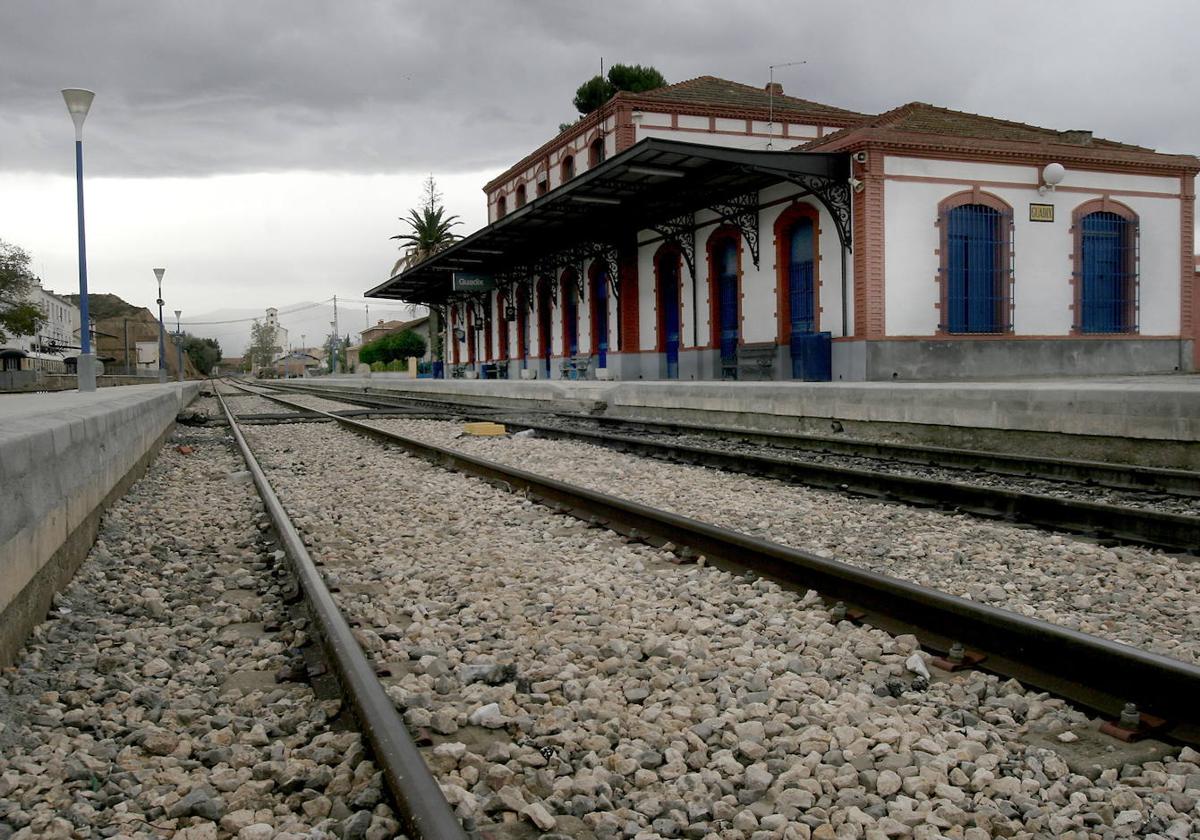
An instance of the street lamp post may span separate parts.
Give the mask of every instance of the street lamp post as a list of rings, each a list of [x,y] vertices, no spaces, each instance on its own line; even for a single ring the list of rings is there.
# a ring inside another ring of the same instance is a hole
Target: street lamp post
[[[180,321],[181,310],[174,310],[177,321],[177,327],[175,335],[175,341],[177,348],[178,376],[178,381],[183,382],[185,378],[184,374],[183,353],[183,335],[181,330]]]
[[[337,325],[336,321],[330,321],[331,328],[330,351],[330,374],[336,373],[338,340],[337,331]]]
[[[90,324],[87,280],[84,211],[82,138],[83,125],[94,97],[94,92],[82,89],[65,89],[61,91],[75,128],[75,146],[77,193],[77,214],[80,303],[80,355],[77,360],[77,383],[79,392],[91,392],[96,390],[96,371],[94,365],[95,357],[91,347]]]
[[[161,288],[163,275],[165,274],[165,268],[156,268],[153,270],[156,277],[158,285],[158,292],[157,303],[159,311],[159,351],[158,356],[159,382],[164,384],[167,380],[167,373],[165,365],[165,329],[163,319],[163,301]]]

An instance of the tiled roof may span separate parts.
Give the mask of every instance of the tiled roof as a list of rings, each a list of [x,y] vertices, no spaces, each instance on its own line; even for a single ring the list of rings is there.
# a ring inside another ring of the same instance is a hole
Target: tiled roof
[[[642,103],[657,103],[703,107],[723,107],[765,111],[771,108],[779,115],[798,113],[811,116],[825,115],[840,123],[848,119],[855,119],[864,116],[857,112],[778,93],[772,98],[765,89],[705,75],[653,90],[639,93],[624,93],[617,96],[635,99]]]
[[[1039,143],[1052,143],[1096,149],[1138,152],[1153,152],[1146,148],[1093,137],[1090,132],[1073,130],[1062,131],[939,107],[923,102],[912,102],[875,117],[870,117],[852,126],[804,145],[803,149],[812,149],[844,141],[850,136],[871,130],[936,135],[981,140]]]

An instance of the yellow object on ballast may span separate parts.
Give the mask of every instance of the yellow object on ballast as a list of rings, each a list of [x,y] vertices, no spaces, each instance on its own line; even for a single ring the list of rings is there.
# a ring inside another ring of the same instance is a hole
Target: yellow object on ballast
[[[506,429],[504,425],[491,422],[469,422],[464,424],[463,430],[464,434],[476,436],[501,436],[506,434]]]

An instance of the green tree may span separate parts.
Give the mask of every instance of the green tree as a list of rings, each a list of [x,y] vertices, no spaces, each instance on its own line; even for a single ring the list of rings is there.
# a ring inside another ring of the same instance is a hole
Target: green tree
[[[267,323],[260,323],[256,318],[251,325],[251,339],[246,354],[250,361],[253,368],[261,368],[270,366],[275,357],[281,350],[277,342],[276,328]]]
[[[27,252],[19,247],[0,240],[0,342],[6,341],[10,335],[34,335],[39,327],[45,322],[45,315],[37,305],[27,299],[36,279],[29,268],[30,258]]]
[[[422,201],[418,207],[410,209],[400,220],[409,226],[410,231],[389,238],[402,242],[401,247],[406,247],[409,253],[398,262],[393,274],[406,264],[415,264],[442,250],[461,238],[451,230],[462,223],[457,215],[447,215],[434,178],[430,174],[424,185]]]
[[[367,364],[373,364],[377,362],[388,363],[397,361],[404,362],[410,357],[424,357],[427,347],[425,339],[411,329],[398,332],[384,336],[363,346],[359,354],[360,361]]]
[[[619,91],[642,92],[665,86],[667,81],[658,70],[651,66],[615,64],[610,67],[606,77],[598,75],[586,81],[577,89],[573,103],[580,113],[586,115],[599,108]]]
[[[217,340],[210,338],[201,338],[185,333],[184,342],[184,351],[194,366],[201,374],[208,375],[221,358],[221,349]]]

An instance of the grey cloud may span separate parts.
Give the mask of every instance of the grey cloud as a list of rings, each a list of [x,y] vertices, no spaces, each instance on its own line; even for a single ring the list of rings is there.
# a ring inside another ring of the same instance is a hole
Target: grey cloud
[[[1174,151],[1198,150],[1197,76],[1190,44],[1200,19],[1200,9],[1191,2],[1142,3],[1084,2],[982,4],[951,2],[697,2],[690,0],[581,2],[494,0],[427,2],[190,0],[86,3],[63,0],[4,0],[0,12],[0,170],[71,171],[70,124],[56,89],[72,84],[93,87],[98,95],[87,129],[89,172],[94,176],[188,176],[250,171],[449,172],[502,167],[546,140],[572,113],[573,88],[597,69],[599,60],[653,63],[672,81],[707,73],[756,84],[766,81],[768,63],[807,59],[807,65],[778,72],[787,92],[863,111],[879,111],[914,99],[1059,128],[1091,128],[1099,135]]]

